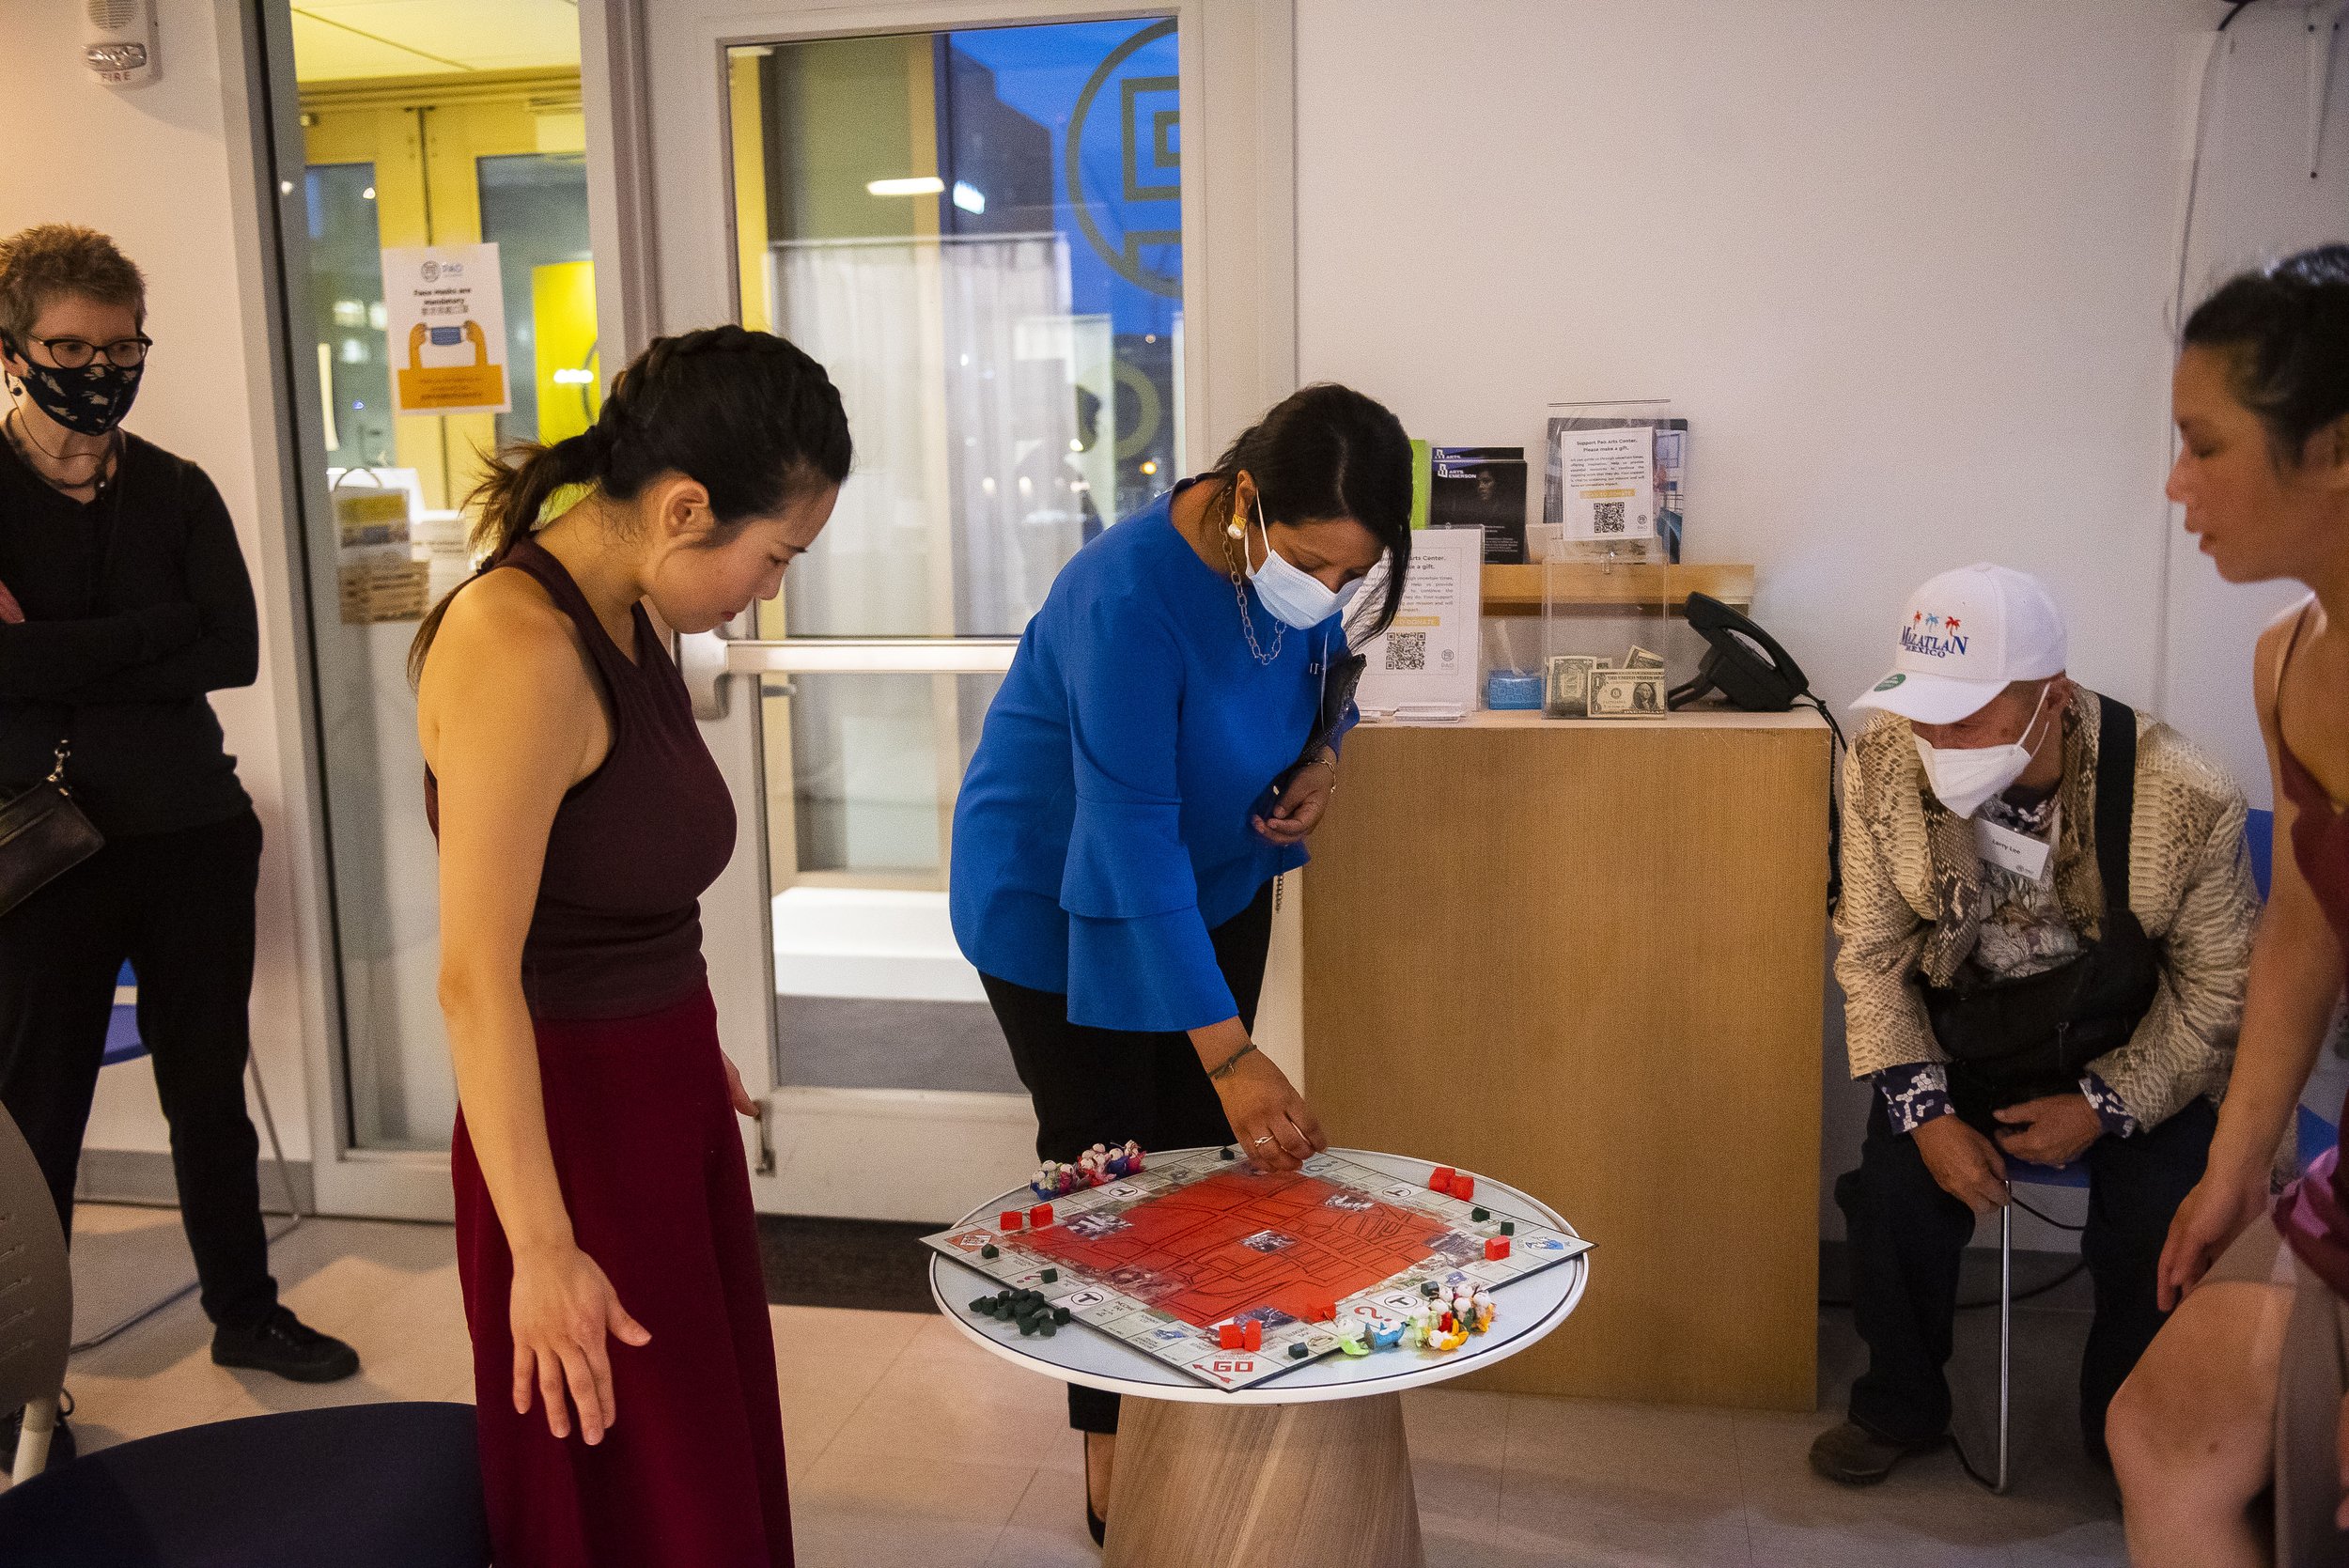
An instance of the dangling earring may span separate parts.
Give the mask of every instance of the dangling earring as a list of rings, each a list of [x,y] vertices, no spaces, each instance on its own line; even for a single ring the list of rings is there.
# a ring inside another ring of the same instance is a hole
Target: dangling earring
[[[1227,537],[1235,541],[1245,539],[1245,525],[1239,513],[1236,510],[1224,532]]]

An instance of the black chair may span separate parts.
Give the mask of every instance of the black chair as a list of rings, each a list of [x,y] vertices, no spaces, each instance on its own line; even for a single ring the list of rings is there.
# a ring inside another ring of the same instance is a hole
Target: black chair
[[[417,1402],[334,1406],[249,1418],[188,1428],[99,1450],[0,1493],[0,1568],[487,1568],[490,1553],[477,1460],[474,1409],[466,1405]]]
[[[203,1425],[109,1447],[44,1471],[71,1329],[71,1289],[64,1239],[44,1178],[14,1121],[0,1110],[0,1412],[24,1407],[13,1484],[0,1494],[0,1568],[486,1568],[490,1559],[472,1406],[442,1403],[380,1403],[303,1410]]]

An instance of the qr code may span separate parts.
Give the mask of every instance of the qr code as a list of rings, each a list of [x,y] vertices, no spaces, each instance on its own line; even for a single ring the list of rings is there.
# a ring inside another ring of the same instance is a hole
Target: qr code
[[[1594,503],[1594,533],[1599,535],[1623,534],[1626,532],[1626,503],[1622,501]]]
[[[1386,668],[1391,671],[1423,671],[1425,667],[1425,647],[1427,632],[1423,631],[1402,632],[1390,632],[1387,642]]]

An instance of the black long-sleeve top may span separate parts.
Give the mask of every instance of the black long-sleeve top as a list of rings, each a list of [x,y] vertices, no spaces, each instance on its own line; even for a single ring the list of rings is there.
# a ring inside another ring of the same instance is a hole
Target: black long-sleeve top
[[[0,624],[0,795],[12,794],[47,775],[59,738],[71,741],[67,784],[100,831],[112,838],[169,831],[226,820],[249,805],[207,693],[251,684],[257,675],[258,634],[253,591],[228,511],[204,471],[136,437],[128,436],[116,478],[95,500],[85,504],[57,492],[0,439],[0,579],[24,611],[23,624]]]

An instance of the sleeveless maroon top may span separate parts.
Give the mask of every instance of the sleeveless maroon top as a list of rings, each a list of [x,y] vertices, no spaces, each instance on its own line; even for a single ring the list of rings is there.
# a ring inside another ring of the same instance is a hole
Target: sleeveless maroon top
[[[523,951],[521,982],[534,1017],[584,1019],[636,1017],[661,1011],[707,985],[697,900],[730,860],[738,826],[730,792],[700,735],[684,683],[641,605],[631,608],[636,659],[624,656],[562,563],[533,539],[524,539],[498,566],[530,574],[575,624],[608,700],[613,732],[609,754],[596,771],[567,793],[551,825],[537,900]],[[438,836],[438,782],[427,768],[427,814]]]
[[[2345,954],[2349,954],[2349,814],[2338,810],[2319,782],[2279,738],[2279,753],[2280,782],[2295,811],[2292,845],[2295,860]],[[2300,1257],[2340,1295],[2349,1298],[2349,1173],[2341,1171],[2338,1146],[2310,1164],[2305,1175],[2279,1197],[2275,1212],[2277,1223]],[[2279,664],[2287,662],[2305,620],[2305,609]],[[2349,1126],[2349,1104],[2343,1104],[2343,1126]]]

